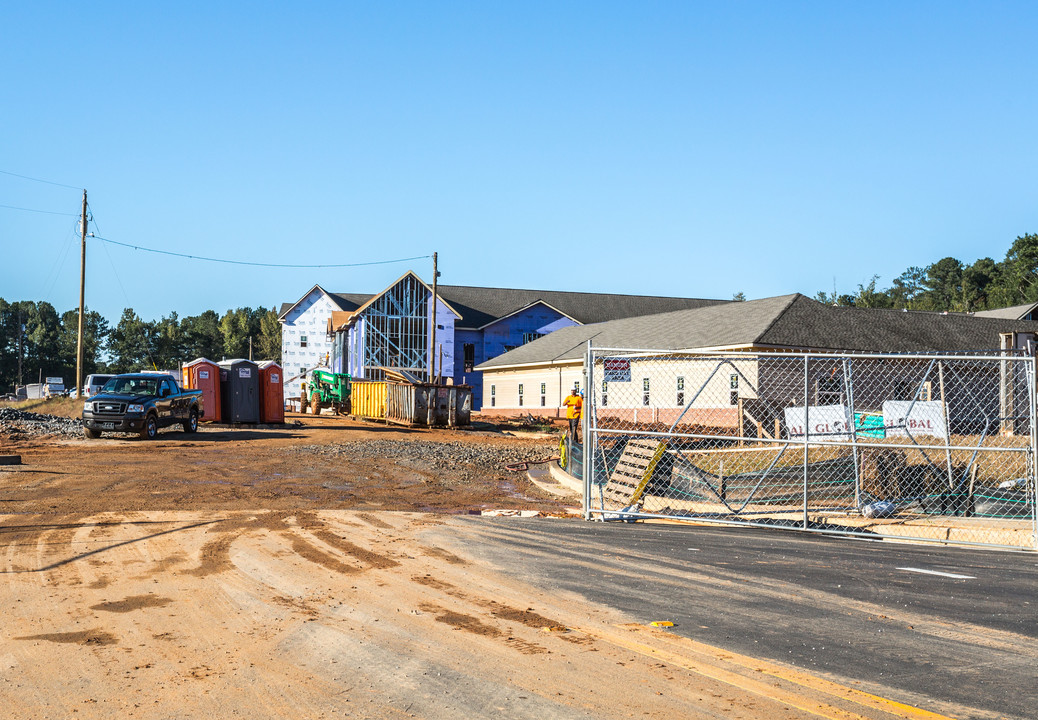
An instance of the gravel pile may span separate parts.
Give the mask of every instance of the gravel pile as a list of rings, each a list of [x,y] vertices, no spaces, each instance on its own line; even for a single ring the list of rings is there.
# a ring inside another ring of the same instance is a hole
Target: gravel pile
[[[0,407],[0,432],[9,436],[25,435],[30,436],[45,436],[52,435],[81,438],[83,437],[82,423],[80,419],[22,411],[12,408]]]
[[[353,441],[323,445],[310,445],[294,448],[293,452],[351,459],[379,459],[390,460],[398,464],[440,473],[448,471],[456,477],[463,479],[490,473],[498,474],[505,471],[505,465],[530,460],[538,460],[556,455],[558,450],[557,442],[548,441],[516,447],[484,446],[472,443],[452,442],[374,440],[370,441]]]

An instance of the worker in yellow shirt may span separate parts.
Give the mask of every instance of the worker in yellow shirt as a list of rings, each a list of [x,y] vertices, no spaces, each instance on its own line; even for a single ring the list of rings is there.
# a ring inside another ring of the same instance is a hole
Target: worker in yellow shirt
[[[578,390],[573,388],[569,396],[566,397],[563,404],[567,409],[567,418],[569,422],[569,432],[572,439],[576,442],[578,435],[578,429],[581,420],[583,399]]]

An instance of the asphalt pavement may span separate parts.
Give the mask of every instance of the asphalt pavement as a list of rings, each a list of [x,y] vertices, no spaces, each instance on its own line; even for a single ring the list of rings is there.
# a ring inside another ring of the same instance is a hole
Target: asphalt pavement
[[[573,592],[626,613],[638,622],[671,621],[674,633],[741,654],[782,662],[870,693],[959,718],[1038,718],[1038,554],[927,546],[762,529],[592,522],[548,519],[465,518],[478,541],[466,549],[528,583],[544,589]]]

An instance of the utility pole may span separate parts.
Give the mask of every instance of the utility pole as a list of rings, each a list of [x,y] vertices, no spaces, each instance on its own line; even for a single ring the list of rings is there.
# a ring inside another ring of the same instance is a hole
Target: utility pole
[[[431,334],[429,358],[429,382],[433,383],[435,375],[435,359],[437,312],[437,287],[439,275],[437,261],[437,253],[433,252],[433,259],[432,300],[431,321],[432,325]]]
[[[23,314],[23,308],[20,300],[18,306],[18,386],[23,385],[23,368],[22,364],[24,351],[23,346],[24,329]]]
[[[87,192],[84,188],[83,194],[81,224],[81,261],[78,328],[77,345],[76,384],[77,398],[81,391],[83,383],[84,348],[85,296],[85,270],[86,248],[85,242],[87,230]]]

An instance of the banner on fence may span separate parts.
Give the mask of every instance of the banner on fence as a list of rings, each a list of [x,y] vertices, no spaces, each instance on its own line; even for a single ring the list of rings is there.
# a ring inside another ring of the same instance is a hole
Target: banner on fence
[[[819,440],[850,440],[853,428],[848,408],[843,405],[829,405],[825,406],[809,406],[806,419],[810,426],[807,436],[809,440],[813,438]],[[805,407],[799,406],[785,409],[785,421],[790,439],[805,437]]]
[[[883,403],[884,422],[887,436],[913,436],[926,435],[941,438],[948,438],[945,420],[943,403],[939,401],[915,402],[890,400]]]

